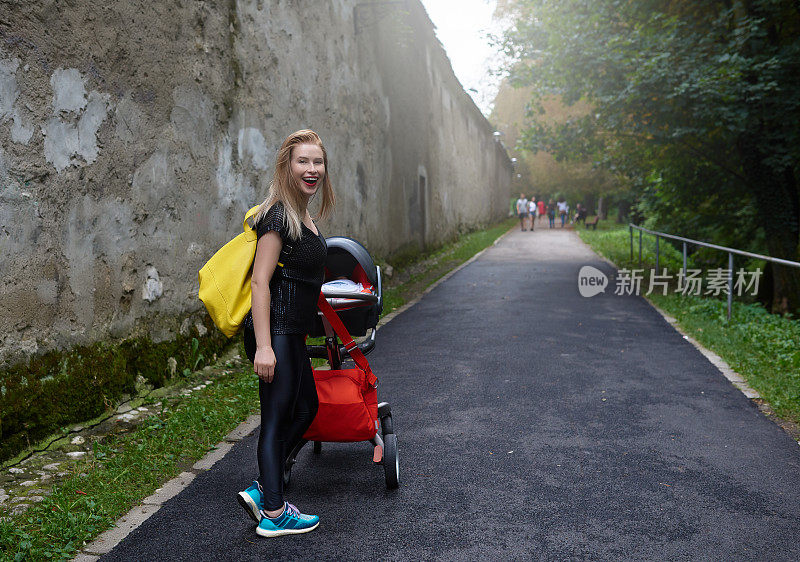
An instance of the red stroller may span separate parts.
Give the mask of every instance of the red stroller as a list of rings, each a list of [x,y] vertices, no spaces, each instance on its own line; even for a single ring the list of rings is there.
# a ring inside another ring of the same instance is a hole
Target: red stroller
[[[325,280],[318,304],[320,309],[314,332],[309,336],[326,338],[324,345],[307,345],[309,356],[326,359],[329,365],[313,370],[320,405],[316,418],[300,442],[289,454],[284,469],[284,484],[288,485],[298,453],[307,442],[312,441],[315,455],[321,452],[322,442],[350,442],[369,441],[373,446],[373,462],[383,464],[387,489],[393,489],[399,486],[399,467],[396,435],[393,430],[391,410],[387,402],[377,403],[377,380],[364,356],[374,349],[377,323],[382,309],[381,269],[376,266],[366,249],[355,240],[344,237],[326,238],[328,250],[325,268]],[[357,344],[351,336],[366,337],[369,330],[369,336]],[[355,364],[350,368],[343,368],[343,363],[349,359]]]

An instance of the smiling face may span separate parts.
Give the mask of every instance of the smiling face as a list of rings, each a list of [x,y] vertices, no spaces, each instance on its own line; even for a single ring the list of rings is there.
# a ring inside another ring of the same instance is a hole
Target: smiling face
[[[292,176],[296,181],[300,191],[304,195],[308,198],[315,194],[324,177],[325,173],[324,155],[321,147],[315,144],[299,144],[292,149],[290,164],[290,171]]]

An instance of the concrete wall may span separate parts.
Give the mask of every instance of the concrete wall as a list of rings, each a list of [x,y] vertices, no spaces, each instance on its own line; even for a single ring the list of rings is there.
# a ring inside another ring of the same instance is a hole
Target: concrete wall
[[[163,340],[203,308],[196,296],[196,272],[212,253],[240,230],[244,210],[264,199],[276,150],[288,132],[313,127],[325,141],[338,202],[334,217],[321,226],[325,235],[344,234],[361,239],[372,253],[386,256],[405,247],[440,243],[467,228],[504,217],[512,168],[506,154],[492,138],[491,128],[458,83],[418,0],[398,6],[348,0],[198,1],[151,2],[142,0],[0,2],[0,339],[0,360],[14,360],[40,351],[137,333]]]

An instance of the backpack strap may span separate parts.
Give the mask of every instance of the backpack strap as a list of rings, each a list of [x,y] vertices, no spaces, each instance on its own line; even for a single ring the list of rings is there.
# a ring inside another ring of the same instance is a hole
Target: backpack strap
[[[278,259],[277,266],[283,268],[285,264],[286,259],[290,256],[293,250],[293,246],[289,245],[290,244],[283,243],[281,251]]]
[[[253,240],[257,238],[256,229],[255,216],[262,205],[257,205],[253,207],[246,213],[243,225],[244,232],[250,236],[254,236]],[[277,265],[283,269],[286,260],[293,250],[293,246],[289,244],[283,243],[283,245],[279,257]]]
[[[341,320],[321,292],[318,299],[318,306],[323,315],[333,328],[335,333],[339,337],[348,353],[357,365],[366,375],[366,379],[368,384],[373,387],[377,387],[378,378],[373,374],[366,358],[359,348],[357,343],[352,338]]]

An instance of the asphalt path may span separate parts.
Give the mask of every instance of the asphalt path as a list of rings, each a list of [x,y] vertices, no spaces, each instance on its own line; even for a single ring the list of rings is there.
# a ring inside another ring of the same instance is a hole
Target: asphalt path
[[[495,559],[800,560],[800,446],[765,417],[641,297],[613,295],[613,289],[588,299],[579,295],[577,283],[579,267],[591,264],[611,276],[614,272],[569,231],[540,229],[535,232],[512,232],[379,331],[377,349],[368,357],[380,381],[379,399],[391,402],[400,449],[401,487],[387,492],[381,467],[372,465],[369,444],[326,444],[318,457],[307,446],[301,453],[286,497],[306,512],[321,515],[320,528],[306,535],[266,539],[256,536],[253,524],[236,502],[235,493],[249,485],[256,472],[255,450],[257,431],[153,515],[101,560],[250,560],[295,559],[348,560]]]

